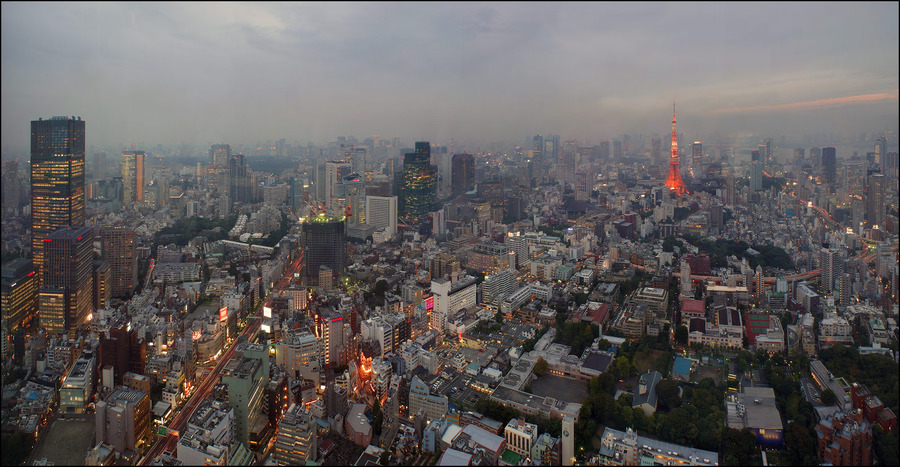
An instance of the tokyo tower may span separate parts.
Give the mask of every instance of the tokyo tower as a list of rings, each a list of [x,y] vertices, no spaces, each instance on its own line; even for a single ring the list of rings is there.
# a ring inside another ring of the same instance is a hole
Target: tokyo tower
[[[665,186],[667,187],[677,195],[681,196],[688,191],[682,179],[679,166],[678,148],[676,134],[676,123],[674,101],[673,104],[672,138],[670,164],[668,176]]]

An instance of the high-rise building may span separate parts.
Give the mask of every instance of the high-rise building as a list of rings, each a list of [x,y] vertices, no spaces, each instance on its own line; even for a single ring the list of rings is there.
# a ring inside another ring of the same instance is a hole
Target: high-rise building
[[[262,411],[265,389],[269,381],[269,353],[267,347],[261,344],[243,343],[238,349],[238,356],[234,357],[238,362],[234,369],[222,376],[222,382],[228,386],[228,405],[234,409],[235,422],[234,426],[235,440],[244,444],[246,448],[251,449],[251,432],[259,419],[263,415]]]
[[[334,310],[327,310],[320,315],[317,324],[318,336],[320,340],[320,350],[321,354],[320,359],[323,365],[339,366],[346,363],[348,351],[346,336],[344,331],[345,325],[342,314]]]
[[[430,163],[430,142],[415,142],[415,152],[405,154],[402,184],[400,188],[399,205],[400,216],[411,222],[418,219],[432,211],[436,195],[436,172]]]
[[[244,155],[238,154],[228,159],[228,192],[231,204],[247,204],[251,202],[251,184]]]
[[[761,153],[763,157],[763,164],[765,168],[770,168],[774,165],[774,160],[773,141],[767,137],[760,146],[765,151]]]
[[[307,461],[314,461],[318,458],[317,447],[317,432],[318,428],[314,417],[300,404],[291,404],[287,412],[278,424],[277,434],[272,455],[273,460],[279,465],[305,465]]]
[[[96,443],[106,443],[112,445],[120,453],[124,453],[129,450],[136,453],[141,452],[144,445],[150,442],[152,434],[150,396],[145,392],[125,387],[121,387],[104,399],[96,403],[95,426]]]
[[[452,191],[454,195],[459,195],[471,191],[475,188],[474,169],[474,156],[470,154],[455,154],[452,159]]]
[[[577,151],[577,142],[574,140],[568,140],[565,143],[560,153],[560,157],[557,166],[557,179],[562,186],[574,184],[575,174],[575,162]]]
[[[301,243],[304,251],[303,280],[304,285],[318,285],[320,266],[327,266],[335,276],[343,275],[346,265],[346,229],[344,219],[323,215],[310,217],[302,225]]]
[[[11,351],[15,332],[26,327],[37,318],[38,278],[32,261],[24,258],[17,258],[3,265],[2,270],[2,301],[2,309],[3,349],[2,355],[5,360]]]
[[[112,276],[110,264],[105,261],[94,261],[93,270],[93,300],[92,305],[95,310],[106,308],[110,299],[112,298],[111,291]]]
[[[674,103],[673,104],[672,139],[671,148],[671,155],[669,163],[669,172],[665,185],[678,196],[681,196],[688,191],[682,179],[679,164],[679,156],[678,149]]]
[[[385,228],[387,233],[392,237],[397,231],[398,201],[396,196],[367,196],[365,205],[366,209],[366,224],[373,226],[377,229]]]
[[[614,140],[613,143],[613,156],[617,161],[621,160],[624,155],[622,142],[618,140]]]
[[[341,161],[326,161],[324,168],[324,178],[323,182],[324,186],[324,198],[320,200],[324,202],[326,207],[330,209],[332,206],[332,201],[335,197],[337,184],[345,177],[351,174],[352,170],[352,163]]]
[[[605,162],[609,161],[610,157],[610,143],[608,140],[600,141],[599,157],[601,161]]]
[[[886,204],[885,201],[885,191],[886,177],[880,172],[870,170],[867,174],[866,179],[866,220],[871,227],[876,225],[883,226],[885,221]]]
[[[875,138],[875,154],[876,159],[875,161],[876,167],[881,168],[884,173],[885,170],[885,165],[889,162],[886,160],[887,152],[887,140],[885,136],[880,136]]]
[[[757,150],[753,150],[751,153],[750,176],[750,191],[762,191],[763,163],[761,159],[761,153]]]
[[[544,138],[540,135],[534,135],[532,142],[533,160],[536,168],[543,170],[544,162],[544,151],[545,147],[544,142]]]
[[[218,183],[218,175],[227,173],[229,162],[232,156],[232,150],[229,144],[213,144],[209,151],[209,163],[208,170],[210,177],[210,183]]]
[[[113,380],[115,385],[122,384],[124,375],[129,372],[140,374],[144,374],[146,357],[146,341],[133,329],[129,329],[128,325],[122,323],[112,327],[105,333],[101,333],[99,345],[99,363],[101,368],[111,365],[114,369]]]
[[[137,286],[137,272],[136,235],[134,230],[122,225],[117,226],[107,226],[101,227],[100,232],[102,252],[102,259],[110,265],[111,273],[111,284],[110,293],[113,298],[129,298]]]
[[[843,260],[839,250],[824,248],[820,252],[820,265],[821,271],[820,275],[822,291],[831,292],[835,289],[835,282],[843,273]]]
[[[332,216],[339,217],[349,214],[345,222],[351,224],[365,224],[367,219],[366,208],[366,192],[364,180],[361,174],[354,172],[342,178],[335,188],[335,196],[332,200],[331,211]]]
[[[651,138],[651,160],[655,163],[660,165],[664,163],[662,156],[661,145],[661,138],[655,136]]]
[[[544,148],[543,155],[545,161],[557,161],[558,159],[560,148],[560,136],[549,134],[544,139]]]
[[[575,200],[586,201],[590,198],[593,186],[588,182],[593,181],[593,177],[584,171],[577,171],[575,175],[574,183],[575,187]]]
[[[57,230],[72,226],[83,226],[85,219],[85,122],[79,118],[71,117],[53,117],[48,120],[40,119],[31,123],[32,240],[31,244],[34,262],[39,277],[43,280],[44,255],[43,250],[45,238]]]
[[[700,177],[701,175],[703,160],[703,151],[702,142],[696,140],[692,145],[692,169],[694,177]]]
[[[84,324],[91,311],[93,296],[93,252],[93,229],[89,227],[69,227],[52,233],[42,241],[45,261],[39,299],[39,311],[41,324],[49,334],[61,334],[76,329]]]
[[[824,181],[829,193],[835,193],[836,173],[836,149],[833,147],[823,147],[821,152],[822,156],[822,165]]]
[[[144,151],[122,151],[122,158],[121,169],[123,185],[123,202],[127,204],[140,203],[144,201],[144,161],[145,155]]]

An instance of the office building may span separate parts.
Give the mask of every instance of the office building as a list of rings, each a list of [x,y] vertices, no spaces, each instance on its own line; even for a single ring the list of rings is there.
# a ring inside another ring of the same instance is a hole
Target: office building
[[[229,144],[213,144],[209,151],[209,159],[208,172],[209,176],[208,180],[208,184],[215,184],[219,182],[219,174],[223,175],[227,173],[229,161],[232,159],[232,150]]]
[[[756,150],[751,152],[750,175],[750,190],[755,192],[762,191],[763,163],[761,160],[760,152]]]
[[[470,154],[455,154],[452,159],[452,191],[454,195],[459,195],[474,190],[475,186],[474,169],[474,156]]]
[[[291,404],[287,412],[278,424],[277,434],[271,458],[279,465],[303,465],[310,461],[316,461],[318,456],[317,449],[317,433],[318,427],[314,417],[301,404]]]
[[[504,434],[506,441],[506,448],[525,458],[530,457],[532,447],[538,438],[538,429],[537,425],[526,422],[521,418],[513,418],[507,424],[504,430]]]
[[[763,162],[763,166],[768,169],[772,168],[774,164],[774,157],[773,142],[770,138],[763,139],[763,144],[759,145]]]
[[[110,295],[116,298],[130,298],[137,286],[137,238],[134,230],[124,226],[107,226],[101,227],[100,232],[102,252],[102,260],[109,264],[111,272]]]
[[[238,204],[249,204],[252,200],[251,181],[244,155],[239,154],[233,156],[228,159],[228,193],[231,206]]]
[[[60,386],[59,393],[59,407],[60,413],[84,413],[85,407],[89,402],[94,393],[94,389],[96,377],[95,373],[97,366],[97,360],[91,352],[85,351],[79,357],[70,368],[63,381]]]
[[[235,419],[234,427],[235,441],[243,443],[246,448],[251,449],[251,432],[255,432],[260,429],[260,423],[263,427],[267,424],[262,412],[265,388],[269,381],[269,356],[267,347],[261,344],[244,343],[237,351],[238,356],[234,357],[238,362],[234,369],[222,375],[222,382],[228,386],[228,405],[234,409]]]
[[[333,204],[332,200],[335,198],[337,185],[344,178],[348,176],[353,172],[351,163],[343,161],[325,161],[324,170],[323,174],[324,178],[322,185],[324,190],[323,196],[320,200],[324,204],[326,208],[331,209]]]
[[[324,310],[317,321],[317,329],[320,345],[320,361],[322,365],[340,366],[348,362],[349,355],[349,337],[345,331],[345,325],[343,317],[338,311],[332,310]]]
[[[885,176],[879,172],[870,170],[867,174],[866,179],[866,221],[869,226],[884,226],[886,217],[885,190],[887,181]]]
[[[305,329],[287,330],[283,339],[275,345],[276,365],[284,368],[292,379],[297,380],[305,379],[310,380],[318,387],[320,378],[321,367],[320,362],[320,344],[316,336]]]
[[[85,121],[71,117],[53,117],[48,120],[31,121],[31,151],[32,239],[31,243],[34,263],[39,277],[43,280],[45,238],[55,231],[68,227],[80,227],[85,223]]]
[[[823,147],[821,153],[823,176],[823,180],[829,193],[834,193],[837,173],[836,149],[833,147]]]
[[[702,167],[703,161],[703,157],[702,150],[703,152],[702,142],[696,140],[692,145],[692,164],[691,164],[694,177],[696,178],[701,176]]]
[[[339,277],[344,274],[346,265],[346,242],[345,221],[341,218],[328,216],[323,214],[306,219],[302,226],[301,243],[304,251],[303,278],[303,285],[318,286],[320,267],[324,265],[331,269],[333,277]]]
[[[42,284],[39,295],[39,311],[41,324],[49,334],[60,334],[77,329],[85,323],[91,311],[93,296],[93,229],[89,227],[68,227],[52,233],[42,241],[45,261]]]
[[[431,316],[431,327],[441,332],[445,330],[448,318],[459,310],[467,308],[476,304],[477,288],[477,283],[475,279],[467,276],[466,278],[455,282],[442,278],[432,280],[431,285],[431,290],[433,294],[433,310]]]
[[[431,151],[429,142],[416,142],[415,152],[407,153],[404,158],[403,176],[400,188],[399,207],[400,216],[409,222],[413,222],[432,211],[436,195],[436,186],[437,180],[436,171],[430,164]]]
[[[447,414],[449,403],[446,395],[433,395],[430,393],[429,386],[422,381],[418,376],[414,376],[410,383],[409,396],[409,414],[417,414],[422,411],[428,420],[439,419],[443,417]]]
[[[366,224],[367,215],[366,208],[366,192],[363,177],[358,173],[354,172],[342,178],[335,188],[335,195],[332,200],[331,209],[332,216],[337,217],[346,216],[346,223],[355,225]]]
[[[2,311],[3,347],[3,359],[7,358],[12,350],[12,340],[17,330],[25,328],[37,319],[38,278],[32,261],[24,258],[18,258],[3,265],[2,274]]]
[[[126,204],[141,203],[144,199],[144,161],[145,155],[144,151],[123,151],[122,154],[121,170],[123,186],[123,202]]]
[[[101,368],[109,366],[114,367],[114,385],[123,384],[123,378],[126,373],[130,372],[138,374],[144,374],[146,358],[146,342],[137,332],[124,323],[112,327],[106,332],[100,334],[99,351],[99,362]]]
[[[598,454],[600,465],[689,465],[712,466],[718,465],[718,453],[661,441],[638,435],[635,429],[629,428],[624,432],[607,427],[603,433]]]
[[[469,252],[467,256],[467,267],[486,275],[492,274],[496,272],[515,267],[515,253],[510,251],[506,244],[491,241],[477,243]]]
[[[397,232],[397,196],[366,196],[366,224],[374,227],[377,229],[385,229],[385,233],[392,238]]]
[[[573,140],[569,140],[564,143],[563,149],[559,153],[559,158],[557,161],[557,178],[560,185],[564,187],[567,185],[571,186],[574,185],[575,177],[575,170],[577,150],[577,142]]]
[[[121,387],[104,399],[96,403],[95,424],[96,443],[106,443],[112,445],[118,453],[122,454],[128,451],[135,453],[140,452],[143,446],[150,442],[151,434],[151,413],[150,398],[148,394],[142,391],[137,391],[129,388]]]
[[[204,399],[197,407],[179,439],[177,449],[177,459],[185,465],[243,465],[240,460],[252,460],[252,454],[239,443],[234,443],[234,410],[220,400]]]
[[[111,291],[112,274],[110,264],[104,261],[94,261],[93,268],[93,299],[92,303],[93,309],[98,310],[107,307],[110,299],[112,298]]]
[[[819,263],[821,270],[820,281],[823,292],[831,292],[835,290],[835,285],[836,281],[843,273],[843,258],[839,249],[824,248],[820,250]]]

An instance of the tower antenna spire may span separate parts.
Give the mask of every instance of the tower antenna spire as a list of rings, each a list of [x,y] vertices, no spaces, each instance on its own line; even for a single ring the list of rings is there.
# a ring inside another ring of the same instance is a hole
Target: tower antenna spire
[[[679,166],[679,155],[678,150],[676,126],[675,107],[675,103],[673,98],[673,110],[672,133],[670,165],[668,176],[665,185],[667,187],[679,196],[684,195],[688,191],[682,179]]]

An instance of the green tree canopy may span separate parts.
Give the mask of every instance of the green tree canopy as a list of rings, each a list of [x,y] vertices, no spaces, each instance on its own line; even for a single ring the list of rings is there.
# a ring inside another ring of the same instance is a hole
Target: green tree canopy
[[[541,357],[539,357],[534,367],[534,373],[539,376],[547,375],[549,371],[548,362]]]
[[[687,327],[683,325],[680,325],[676,327],[674,335],[675,341],[681,344],[685,345],[688,343],[689,331]]]

